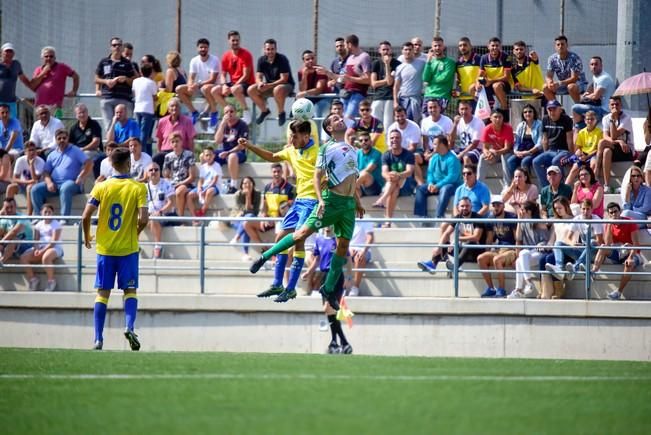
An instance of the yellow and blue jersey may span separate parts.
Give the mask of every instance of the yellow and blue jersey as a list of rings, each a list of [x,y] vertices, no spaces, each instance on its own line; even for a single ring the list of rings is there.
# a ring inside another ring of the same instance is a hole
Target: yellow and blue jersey
[[[274,154],[274,156],[290,163],[296,176],[296,199],[317,199],[316,193],[313,184],[313,180],[317,158],[319,151],[318,145],[311,139],[305,147],[298,149],[292,146],[287,147]]]
[[[127,176],[114,176],[103,182],[95,185],[90,195],[89,203],[99,207],[98,221],[96,233],[96,250],[98,254],[113,256],[125,256],[139,251],[137,229],[138,209],[147,207],[147,191],[145,185],[134,180]]]

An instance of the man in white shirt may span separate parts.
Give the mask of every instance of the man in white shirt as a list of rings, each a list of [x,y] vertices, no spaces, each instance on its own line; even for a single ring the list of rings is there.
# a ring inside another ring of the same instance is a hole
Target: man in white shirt
[[[374,243],[373,223],[362,221],[356,221],[349,249],[349,254],[352,260],[354,269],[363,269],[371,260],[371,253],[368,246],[360,246]],[[359,296],[359,288],[363,274],[363,272],[358,270],[353,273],[352,280],[352,284],[347,296]]]
[[[484,127],[484,123],[478,118],[474,116],[470,102],[467,100],[460,100],[458,110],[459,114],[455,116],[452,129],[449,136],[449,141],[452,147],[452,151],[456,154],[462,165],[477,165],[481,155],[481,150],[479,147],[481,133]]]
[[[209,50],[210,42],[205,38],[200,38],[197,42],[197,49],[198,55],[192,58],[190,62],[188,80],[187,84],[178,86],[176,92],[181,101],[191,111],[193,123],[196,123],[199,118],[209,113],[200,113],[194,106],[192,102],[192,97],[199,92],[206,100],[209,106],[210,126],[215,127],[218,122],[218,103],[223,107],[225,104],[223,97],[216,93],[211,93],[212,88],[217,84],[217,80],[219,76],[219,60],[216,56],[209,54]]]
[[[60,129],[65,129],[64,125],[59,119],[52,117],[47,105],[41,105],[37,107],[36,112],[38,119],[33,125],[30,136],[30,141],[36,143],[37,151],[40,155],[44,155],[50,152],[57,146],[55,132]]]
[[[151,217],[158,216],[176,216],[175,209],[175,189],[167,179],[161,177],[160,167],[157,163],[153,162],[147,168],[148,181],[147,186],[148,212]],[[155,243],[152,255],[153,259],[161,259],[163,249],[160,243],[162,239],[162,226],[167,224],[165,221],[150,219],[148,225]]]
[[[31,190],[32,186],[40,181],[42,177],[45,165],[45,161],[36,154],[36,147],[33,142],[29,141],[25,145],[25,154],[19,157],[16,161],[14,167],[12,183],[7,187],[6,194],[6,198],[12,198],[20,191],[24,192],[26,196],[27,208],[27,214],[32,215]]]
[[[421,129],[417,123],[408,119],[407,118],[406,110],[403,107],[399,106],[393,110],[395,122],[386,130],[387,139],[387,143],[390,143],[390,135],[392,131],[397,130],[401,133],[401,144],[403,148],[414,154],[415,165],[414,170],[414,177],[418,184],[422,184],[423,180],[422,170],[421,166],[425,163],[423,155],[424,151],[421,142]]]
[[[437,136],[442,135],[449,136],[453,128],[453,122],[449,117],[441,113],[441,107],[438,99],[437,99],[427,101],[427,109],[429,116],[425,118],[421,121],[421,130],[425,161],[428,161],[434,151],[433,141]]]
[[[131,138],[128,143],[129,148],[131,155],[131,175],[134,180],[141,182],[145,182],[147,177],[146,169],[151,164],[152,160],[151,156],[142,150],[142,145],[139,139],[135,138]]]

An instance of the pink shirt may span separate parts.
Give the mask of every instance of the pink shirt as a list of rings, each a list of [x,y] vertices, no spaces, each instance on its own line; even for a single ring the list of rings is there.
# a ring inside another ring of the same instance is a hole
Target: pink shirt
[[[158,126],[156,131],[156,135],[159,145],[159,151],[168,151],[172,150],[172,146],[169,140],[169,135],[173,132],[179,132],[181,135],[183,148],[190,151],[194,151],[194,147],[193,140],[196,134],[192,121],[188,116],[181,115],[177,121],[173,123],[170,118],[170,114],[159,120]]]
[[[48,105],[54,105],[61,108],[64,96],[67,78],[73,76],[75,71],[66,64],[57,62],[42,81],[35,92],[35,105],[43,104]],[[34,71],[34,78],[42,72],[42,66],[38,66]]]
[[[582,186],[577,189],[577,194],[576,196],[578,205],[579,204],[586,199],[590,199],[593,203],[593,214],[603,218],[604,214],[604,198],[602,194],[602,201],[598,204],[594,204],[593,198],[597,189],[601,187],[601,184],[598,182],[590,186],[590,189],[586,191]]]

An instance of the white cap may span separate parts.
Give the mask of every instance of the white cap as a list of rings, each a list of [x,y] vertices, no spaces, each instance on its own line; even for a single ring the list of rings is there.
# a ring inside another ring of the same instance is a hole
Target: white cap
[[[13,44],[9,42],[2,44],[1,51],[3,52],[7,50],[15,51]]]

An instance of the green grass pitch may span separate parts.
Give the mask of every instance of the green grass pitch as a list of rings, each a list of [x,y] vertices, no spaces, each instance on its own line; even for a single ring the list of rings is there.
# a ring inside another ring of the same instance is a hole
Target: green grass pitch
[[[382,357],[330,355],[128,352],[28,349],[0,349],[0,427],[3,434],[262,434],[602,434],[651,434],[651,363],[549,360]]]

